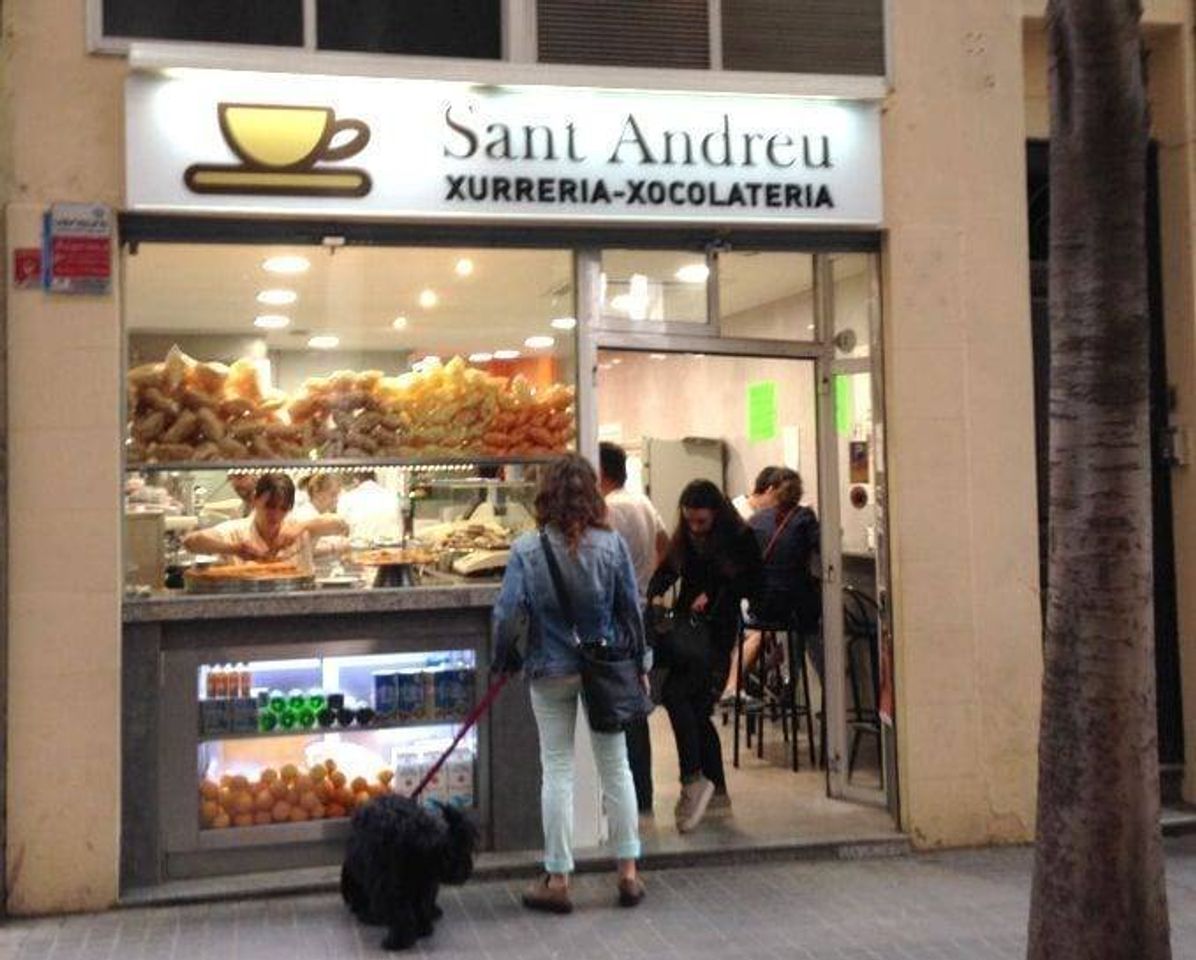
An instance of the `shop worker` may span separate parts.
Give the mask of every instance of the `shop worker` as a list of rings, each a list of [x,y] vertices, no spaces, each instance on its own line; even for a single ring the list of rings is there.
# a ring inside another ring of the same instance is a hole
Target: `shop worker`
[[[295,505],[295,487],[290,477],[281,473],[266,473],[257,479],[252,500],[252,511],[248,517],[228,521],[209,529],[193,531],[184,538],[184,547],[194,554],[214,554],[236,562],[292,561],[302,570],[312,570],[313,540],[322,536],[344,536],[349,528],[343,519],[330,515],[322,515],[306,520],[295,520],[289,516]]]
[[[359,473],[357,484],[340,495],[337,512],[348,523],[353,539],[377,543],[396,543],[401,540],[402,532],[398,496],[381,485],[373,471]]]
[[[643,494],[626,490],[627,472],[627,454],[623,448],[613,443],[601,442],[599,452],[599,484],[606,503],[608,524],[626,541],[632,559],[641,606],[645,604],[647,587],[653,572],[666,555],[669,545],[668,531],[651,500]],[[648,722],[645,718],[627,731],[628,756],[635,784],[638,809],[641,816],[651,816],[653,811],[653,791],[651,775],[651,744]]]

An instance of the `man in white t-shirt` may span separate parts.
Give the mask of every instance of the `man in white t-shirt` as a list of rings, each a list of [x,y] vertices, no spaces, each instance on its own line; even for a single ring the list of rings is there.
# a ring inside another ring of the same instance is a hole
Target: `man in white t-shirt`
[[[603,441],[599,451],[599,482],[607,507],[607,517],[612,528],[621,535],[629,547],[642,605],[650,578],[669,548],[669,535],[655,507],[647,496],[625,490],[627,475],[625,449],[615,444]],[[639,811],[642,816],[651,816],[653,808],[653,790],[651,776],[651,745],[648,724],[646,718],[627,731],[628,758],[634,781]]]
[[[398,496],[378,483],[373,472],[362,474],[358,485],[341,493],[337,506],[337,513],[347,521],[352,539],[373,542],[399,542],[402,534]]]
[[[766,466],[759,473],[755,479],[753,489],[748,493],[739,495],[732,500],[733,505],[745,521],[749,521],[756,512],[773,506],[775,479],[777,472],[780,468],[773,466]]]

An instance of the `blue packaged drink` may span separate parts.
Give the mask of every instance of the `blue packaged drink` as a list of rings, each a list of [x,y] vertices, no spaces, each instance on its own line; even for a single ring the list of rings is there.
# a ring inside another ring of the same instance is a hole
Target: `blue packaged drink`
[[[380,717],[389,718],[395,716],[399,710],[399,674],[393,671],[374,671],[373,675],[374,695],[373,700],[375,713]]]
[[[423,719],[425,715],[425,695],[422,674],[414,672],[400,672],[395,675],[396,689],[396,718],[403,721],[409,721]]]

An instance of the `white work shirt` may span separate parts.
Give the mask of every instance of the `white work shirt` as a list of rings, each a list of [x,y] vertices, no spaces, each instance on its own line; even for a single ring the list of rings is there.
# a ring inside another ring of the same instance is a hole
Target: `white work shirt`
[[[610,525],[627,543],[635,571],[638,589],[641,597],[645,596],[648,584],[657,564],[656,541],[658,533],[668,533],[666,528],[651,500],[646,496],[620,488],[609,493],[605,499]]]
[[[210,535],[219,539],[224,543],[235,546],[248,543],[263,551],[269,550],[268,546],[261,537],[251,516],[224,522],[206,531]],[[294,562],[302,571],[309,572],[313,569],[313,552],[311,536],[304,530],[289,547],[283,549],[272,559]],[[283,523],[282,530],[284,534],[292,533],[297,524],[289,517]],[[234,564],[247,562],[235,556],[229,558]]]
[[[355,540],[398,542],[401,538],[401,526],[397,496],[374,481],[368,480],[341,494],[338,503],[337,512],[349,525],[351,538]]]

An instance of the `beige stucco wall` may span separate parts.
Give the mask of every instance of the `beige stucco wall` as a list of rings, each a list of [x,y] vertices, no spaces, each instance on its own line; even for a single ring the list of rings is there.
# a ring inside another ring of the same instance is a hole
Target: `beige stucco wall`
[[[1021,54],[1021,5],[1015,0],[901,0],[890,7],[895,86],[885,117],[885,198],[888,229],[885,264],[887,398],[898,718],[898,754],[903,823],[917,846],[1020,841],[1032,836],[1041,665],[1031,351],[1024,187],[1024,132]]]
[[[9,701],[7,787],[7,886],[9,909],[18,914],[105,907],[117,894],[119,823],[119,448],[119,394],[121,345],[117,297],[67,298],[11,289],[8,294],[9,424]],[[84,57],[84,0],[11,0],[4,4],[4,91],[13,164],[5,188],[8,245],[38,245],[42,207],[51,200],[120,201],[122,62]]]

